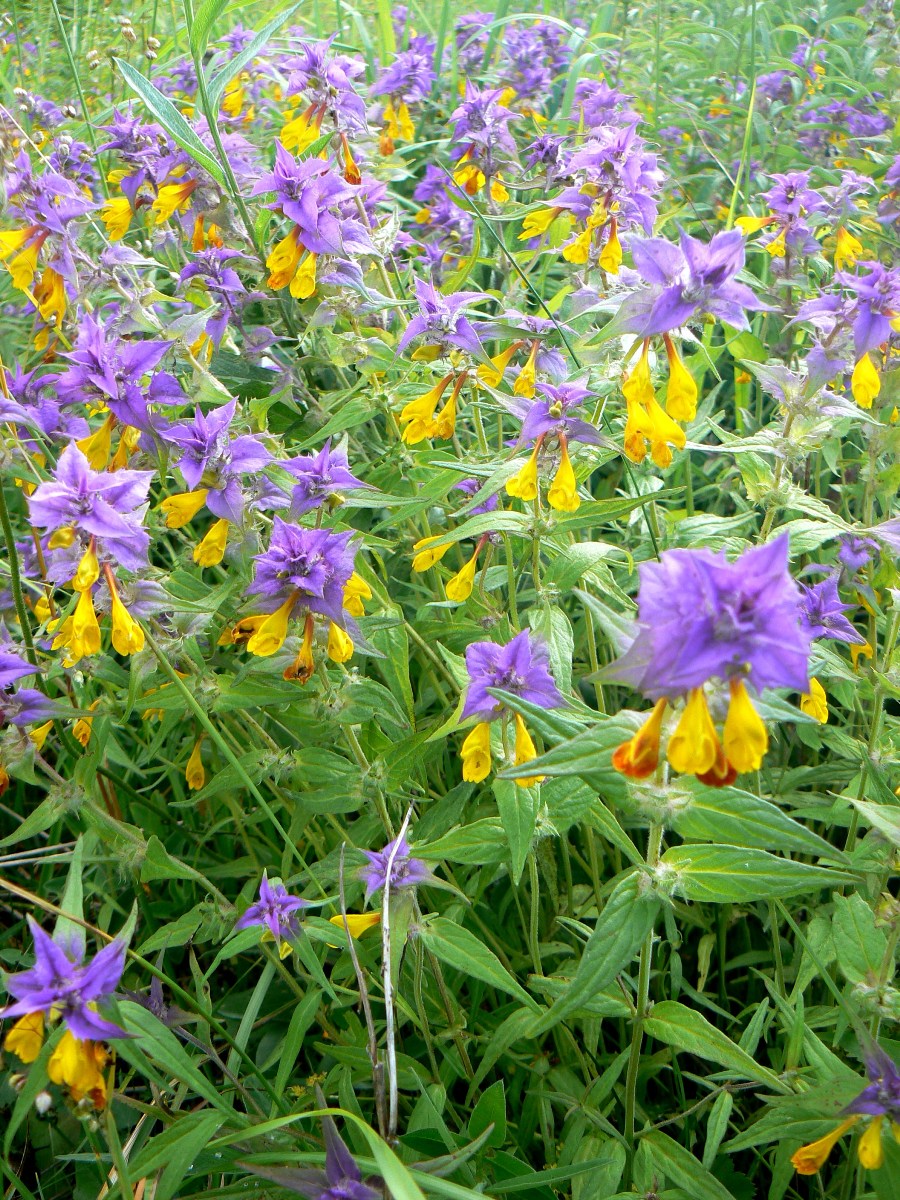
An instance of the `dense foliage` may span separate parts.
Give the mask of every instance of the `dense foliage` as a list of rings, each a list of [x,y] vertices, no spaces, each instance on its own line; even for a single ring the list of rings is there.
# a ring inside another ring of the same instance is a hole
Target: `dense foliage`
[[[542,4],[543,12],[465,12],[439,0],[405,7],[145,1],[126,15],[92,1],[20,3],[0,23],[0,475],[0,849],[3,1190],[10,1200],[261,1196],[337,1200],[503,1197],[897,1200],[900,1190],[900,994],[897,990],[900,700],[900,265],[900,35],[890,2]]]

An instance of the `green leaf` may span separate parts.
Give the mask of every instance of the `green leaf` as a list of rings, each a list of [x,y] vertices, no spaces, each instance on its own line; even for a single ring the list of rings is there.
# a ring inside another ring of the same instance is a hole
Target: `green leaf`
[[[447,918],[437,917],[428,917],[420,926],[419,935],[425,946],[441,961],[454,968],[513,996],[535,1012],[541,1012],[540,1006],[509,973],[491,949],[485,946],[477,936]]]
[[[185,1114],[162,1132],[144,1145],[139,1153],[129,1164],[134,1179],[142,1178],[160,1169],[164,1169],[154,1193],[155,1200],[172,1200],[195,1159],[215,1135],[224,1121],[221,1114],[207,1110]]]
[[[663,1043],[721,1065],[745,1079],[755,1080],[779,1092],[789,1091],[774,1072],[760,1065],[725,1034],[714,1026],[700,1013],[676,1001],[663,1001],[654,1005],[649,1016],[644,1023],[645,1033]]]
[[[190,29],[190,42],[191,48],[196,57],[202,59],[207,47],[212,26],[224,9],[229,0],[202,0],[195,9]]]
[[[889,966],[890,974],[888,980],[880,981],[880,975],[887,951],[887,939],[882,930],[876,927],[874,912],[857,892],[845,897],[837,892],[834,896],[835,910],[832,925],[837,964],[845,977],[852,983],[870,986],[877,982],[889,982],[893,972],[893,965]]]
[[[735,788],[714,789],[698,784],[692,787],[693,796],[690,805],[676,815],[673,826],[683,837],[733,845],[767,849],[794,850],[819,856],[838,857],[838,852],[826,841],[786,814],[772,802]]]
[[[635,871],[618,882],[611,893],[585,946],[575,975],[563,994],[534,1029],[533,1033],[544,1033],[584,1004],[587,999],[613,982],[617,975],[629,965],[653,926],[659,909],[659,898],[643,891],[641,878]]]
[[[495,818],[485,818],[453,830],[442,837],[416,850],[418,856],[427,859],[444,859],[465,864],[482,865],[502,862],[506,856],[508,841],[501,822]]]
[[[884,804],[878,804],[851,798],[852,803],[866,822],[884,836],[894,847],[900,847],[900,807]]]
[[[507,1122],[506,1113],[505,1086],[502,1079],[497,1081],[483,1092],[471,1114],[468,1125],[468,1131],[470,1138],[477,1139],[489,1126],[494,1125],[485,1142],[488,1147],[501,1148],[505,1140]]]
[[[671,1182],[703,1200],[735,1200],[734,1195],[709,1172],[705,1170],[688,1150],[659,1130],[653,1130],[641,1136],[641,1144],[649,1146],[654,1165]]]
[[[672,884],[677,892],[689,900],[720,903],[743,902],[804,894],[823,888],[844,885],[852,882],[852,877],[842,872],[785,859],[759,849],[739,849],[731,846],[690,844],[671,848],[662,855],[661,866],[673,872]]]
[[[224,174],[219,164],[175,105],[138,71],[126,62],[118,58],[113,59],[126,82],[144,103],[149,110],[175,142],[200,166],[210,174],[220,185],[224,186]]]
[[[503,829],[510,851],[513,883],[518,885],[528,854],[531,849],[536,825],[538,792],[536,788],[527,788],[508,780],[496,779],[492,785]]]
[[[292,5],[265,25],[242,51],[228,62],[209,82],[207,92],[212,111],[218,110],[228,82],[243,70],[261,50],[277,30],[297,11],[302,4],[299,2]]]
[[[155,1061],[168,1073],[187,1085],[191,1090],[233,1121],[237,1117],[215,1085],[201,1072],[174,1033],[147,1009],[128,1000],[119,1002],[119,1010],[126,1030],[140,1037],[140,1048],[150,1059]],[[126,1040],[119,1044],[119,1052],[128,1058],[129,1046]]]
[[[82,958],[86,949],[86,930],[79,922],[83,920],[83,874],[84,836],[79,835],[72,853],[63,896],[60,905],[61,913],[54,926],[53,940],[75,947]],[[68,920],[69,916],[78,920]]]

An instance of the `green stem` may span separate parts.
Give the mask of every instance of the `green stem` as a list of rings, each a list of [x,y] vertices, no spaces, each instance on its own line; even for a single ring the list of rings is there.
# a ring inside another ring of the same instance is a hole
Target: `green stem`
[[[530,898],[529,941],[530,950],[534,972],[539,977],[543,975],[543,971],[539,939],[540,893],[538,868],[535,854],[533,850],[528,854]]]
[[[10,583],[16,611],[26,648],[28,660],[34,666],[38,665],[27,611],[22,590],[18,555],[4,491],[0,485],[0,519],[9,563]]]
[[[633,1156],[635,1146],[635,1121],[637,1080],[640,1065],[643,1036],[643,1026],[649,1007],[649,993],[654,931],[652,927],[647,934],[641,950],[635,1011],[633,1020],[631,1045],[625,1085],[625,1109],[624,1134]],[[649,831],[646,861],[648,867],[652,869],[658,865],[663,829],[661,824],[652,824]]]

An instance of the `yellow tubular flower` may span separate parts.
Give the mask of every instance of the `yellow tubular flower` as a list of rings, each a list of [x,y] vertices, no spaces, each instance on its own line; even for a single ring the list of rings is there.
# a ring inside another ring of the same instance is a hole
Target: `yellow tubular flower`
[[[160,224],[167,220],[178,210],[182,210],[186,207],[197,184],[196,180],[188,179],[172,183],[164,184],[159,190],[156,198],[150,206],[156,215],[156,225]]]
[[[612,216],[610,220],[610,232],[599,258],[599,267],[610,274],[618,274],[623,258],[622,248],[618,238],[616,217]]]
[[[528,359],[516,378],[513,389],[514,395],[532,398],[535,393],[536,371],[536,357],[539,344],[536,340],[532,346]]]
[[[99,653],[101,645],[101,632],[94,608],[91,591],[87,589],[80,593],[79,599],[73,616],[67,643],[69,652],[68,658],[74,663],[82,657],[88,657]]]
[[[562,210],[558,208],[543,208],[529,214],[524,218],[522,231],[518,236],[517,240],[524,241],[529,240],[546,232]]]
[[[857,1149],[858,1160],[865,1169],[876,1170],[882,1166],[884,1161],[884,1153],[881,1134],[884,1120],[884,1115],[877,1115],[872,1120],[860,1138]]]
[[[666,411],[674,420],[686,423],[692,421],[696,415],[698,393],[697,384],[684,365],[670,337],[666,334],[664,338],[670,368],[666,394]]]
[[[497,203],[503,203],[509,200],[509,192],[502,183],[498,175],[491,181],[490,190],[490,195],[492,200]]]
[[[239,116],[243,108],[245,96],[244,89],[242,85],[242,75],[230,80],[226,87],[221,106],[223,112],[233,118]]]
[[[783,229],[774,239],[765,246],[766,251],[770,256],[784,258],[786,255],[786,248],[785,239],[786,231]]]
[[[399,420],[407,425],[401,437],[404,442],[411,445],[416,444],[429,436],[429,430],[434,420],[435,411],[443,393],[453,377],[451,372],[443,378],[428,392],[417,399],[406,404],[399,415]]]
[[[34,295],[40,315],[45,322],[57,328],[61,325],[66,309],[66,295],[63,277],[52,268],[48,267],[43,272],[40,280],[34,289]]]
[[[859,240],[847,230],[843,228],[838,228],[836,236],[836,242],[834,254],[834,270],[839,270],[847,266],[853,266],[863,253],[863,247]]]
[[[101,1071],[110,1057],[100,1042],[76,1039],[67,1029],[48,1062],[48,1076],[54,1083],[67,1085],[73,1100],[77,1102],[90,1097],[95,1108],[102,1109],[107,1101],[107,1083]]]
[[[490,359],[493,365],[492,369],[483,364],[478,367],[477,376],[486,384],[491,387],[496,387],[500,384],[506,369],[517,350],[521,347],[523,341],[516,341],[508,348]]]
[[[449,399],[438,413],[429,427],[428,436],[443,439],[448,439],[452,437],[455,431],[457,415],[457,399],[461,386],[461,381],[453,390]]]
[[[43,239],[38,240],[26,247],[8,263],[8,268],[11,274],[13,286],[19,290],[30,290],[36,273],[39,250]]]
[[[52,719],[29,731],[28,736],[38,751],[41,752],[45,743],[47,737],[53,726]]]
[[[36,226],[31,226],[18,230],[0,231],[0,259],[5,260],[15,251],[21,250],[36,231]]]
[[[801,711],[807,715],[811,716],[820,723],[825,724],[828,720],[829,714],[826,691],[815,677],[810,678],[810,692],[801,695],[800,704]]]
[[[42,1011],[23,1015],[13,1026],[5,1036],[3,1044],[4,1050],[15,1055],[26,1065],[35,1061],[42,1047],[44,1039],[44,1019]]]
[[[516,712],[515,717],[515,765],[519,766],[531,761],[537,757],[537,752],[532,738],[521,715]],[[542,782],[546,777],[542,775],[527,777],[521,777],[514,780],[519,787],[529,787]]]
[[[672,768],[680,773],[700,775],[710,771],[716,763],[720,743],[706,701],[702,688],[694,688],[691,693],[677,726],[668,743],[667,758]]]
[[[139,652],[144,648],[145,638],[142,628],[132,616],[120,598],[111,579],[111,573],[108,578],[111,600],[112,643],[114,648],[120,655],[127,656]]]
[[[539,438],[531,455],[520,471],[506,482],[505,489],[508,495],[519,498],[527,502],[535,499],[537,495],[537,460],[540,443]]]
[[[468,782],[481,782],[490,774],[491,768],[490,733],[490,722],[478,722],[464,740],[461,749],[461,755],[463,766],[463,779]]]
[[[735,225],[743,234],[748,235],[757,232],[771,223],[775,219],[771,216],[762,217],[754,216],[740,216],[735,221]]]
[[[446,584],[446,594],[448,599],[457,603],[461,603],[468,599],[473,589],[477,565],[478,547],[470,559]]]
[[[574,265],[582,265],[588,261],[593,230],[588,227],[563,249],[562,254],[563,258]]]
[[[580,505],[580,499],[577,492],[577,484],[575,474],[569,457],[566,439],[562,435],[560,439],[561,455],[561,462],[550,487],[547,497],[550,507],[557,511],[570,512],[576,512]]]
[[[290,294],[297,299],[306,299],[312,296],[316,290],[316,266],[317,256],[310,251],[297,268],[290,283]]]
[[[649,777],[656,769],[658,765],[662,725],[668,701],[664,697],[656,703],[649,717],[631,739],[618,747],[612,757],[612,765],[619,772],[631,778],[641,779]]]
[[[352,640],[348,634],[333,622],[330,622],[327,646],[328,657],[335,663],[343,663],[349,661],[352,657],[354,648]]]
[[[116,418],[110,413],[98,430],[84,438],[79,440],[75,443],[88,460],[90,467],[96,471],[101,471],[106,469],[109,459],[111,448],[112,433],[117,423]]]
[[[315,664],[312,649],[314,630],[314,622],[311,614],[307,613],[305,620],[303,637],[300,649],[296,659],[283,671],[283,679],[291,681],[298,681],[302,686],[306,684],[311,677],[315,668]]]
[[[117,451],[109,465],[108,470],[113,473],[127,466],[130,455],[136,450],[141,431],[133,427],[124,426],[121,431]]]
[[[414,544],[413,549],[417,552],[412,562],[412,570],[416,572],[424,572],[437,563],[447,552],[453,543],[449,542],[439,546],[432,546],[434,542],[439,541],[439,534],[419,540]]]
[[[285,237],[276,243],[266,259],[266,265],[271,272],[266,284],[274,290],[280,290],[292,281],[305,248],[299,243],[299,228],[295,225]]]
[[[650,424],[650,432],[648,436],[651,443],[651,454],[654,462],[661,468],[667,467],[672,462],[672,455],[667,446],[671,445],[680,451],[686,444],[686,436],[683,429],[669,417],[653,397],[645,407]]]
[[[92,588],[99,578],[100,569],[92,541],[81,558],[71,585],[75,591],[83,592]]]
[[[285,148],[300,154],[314,143],[319,136],[320,124],[308,120],[311,110],[310,108],[300,115],[287,122],[281,130],[280,141]]]
[[[877,370],[871,359],[870,355],[866,353],[856,363],[851,378],[851,390],[854,398],[861,407],[868,409],[872,407],[873,402],[880,392],[881,388],[881,381]]]
[[[114,197],[110,197],[104,204],[101,211],[101,218],[106,228],[110,241],[117,241],[124,237],[130,226],[131,221],[134,214],[129,200],[125,195]]]
[[[351,937],[358,938],[367,930],[379,924],[382,915],[378,911],[356,914],[346,913],[347,926]],[[344,918],[340,913],[329,918],[329,922],[339,928],[344,930]]]
[[[859,661],[861,657],[870,659],[874,657],[874,653],[872,645],[868,641],[862,644],[850,644],[851,660],[854,671],[859,671]]]
[[[52,534],[47,543],[49,549],[68,548],[73,544],[76,536],[74,528],[70,527],[63,527]]]
[[[185,768],[185,779],[190,790],[199,790],[204,786],[206,775],[201,756],[202,735],[195,743]]]
[[[648,346],[645,345],[640,358],[634,368],[622,381],[622,391],[627,401],[635,401],[646,405],[655,396],[650,373]]]
[[[371,600],[373,595],[372,591],[369,585],[357,572],[353,571],[344,588],[343,601],[343,608],[352,616],[360,617],[365,615],[363,601]]]
[[[859,1118],[855,1115],[846,1119],[827,1135],[798,1149],[791,1157],[791,1161],[797,1172],[802,1175],[811,1175],[818,1172],[829,1156],[834,1146],[847,1130],[853,1126]]]
[[[193,560],[202,568],[218,565],[223,559],[227,543],[229,523],[226,519],[219,519],[213,524],[193,551]]]
[[[274,612],[265,618],[247,642],[247,650],[255,656],[264,657],[270,656],[280,650],[287,636],[289,619],[295,604],[295,594],[293,594]]]
[[[406,141],[413,141],[415,138],[415,129],[406,102],[401,102],[396,111],[396,118],[399,132],[395,135]]]
[[[166,527],[174,529],[181,528],[193,519],[205,504],[209,492],[206,488],[193,491],[176,494],[165,499],[159,507],[166,515]]]
[[[758,770],[768,749],[768,735],[765,725],[752,703],[742,680],[733,679],[729,684],[731,697],[723,732],[723,743],[726,757],[739,774]]]

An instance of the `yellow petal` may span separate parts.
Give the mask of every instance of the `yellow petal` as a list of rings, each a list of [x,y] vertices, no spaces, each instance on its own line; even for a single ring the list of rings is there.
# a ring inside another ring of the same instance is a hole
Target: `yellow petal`
[[[463,765],[463,779],[468,782],[481,782],[490,774],[491,768],[490,733],[490,722],[478,722],[464,740],[461,749],[461,754]]]
[[[691,693],[677,726],[668,743],[667,758],[674,770],[684,774],[702,775],[711,770],[715,764],[718,756],[719,740],[709,712],[702,688],[695,688]]]
[[[6,1051],[15,1054],[24,1064],[32,1063],[37,1057],[44,1042],[44,1017],[42,1011],[23,1015],[6,1034],[3,1045]]]
[[[810,692],[801,696],[800,705],[801,711],[823,724],[827,723],[829,714],[826,692],[817,679],[813,676],[810,680]]]
[[[758,770],[768,748],[768,735],[765,725],[752,703],[742,680],[732,680],[730,686],[731,698],[723,732],[723,743],[726,756],[731,765],[740,773]]]

